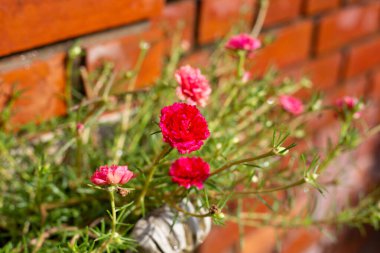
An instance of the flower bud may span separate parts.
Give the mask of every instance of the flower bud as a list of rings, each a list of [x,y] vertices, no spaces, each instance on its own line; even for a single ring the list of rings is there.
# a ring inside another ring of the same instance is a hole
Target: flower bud
[[[214,213],[214,218],[221,220],[224,220],[225,216],[223,212],[219,212],[215,214]]]
[[[281,146],[274,148],[274,151],[273,151],[275,154],[283,156],[287,154],[289,151],[287,148]]]
[[[69,57],[71,58],[75,58],[81,55],[82,53],[82,48],[80,46],[76,45],[72,47],[71,47],[69,51]]]

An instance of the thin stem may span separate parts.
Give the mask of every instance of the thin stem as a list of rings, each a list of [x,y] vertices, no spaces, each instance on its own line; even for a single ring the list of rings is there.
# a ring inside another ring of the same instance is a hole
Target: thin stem
[[[315,173],[320,174],[324,171],[333,159],[334,159],[340,154],[341,150],[341,146],[342,145],[338,144],[332,149],[334,150],[330,151],[326,159],[322,162],[318,168]]]
[[[232,166],[248,162],[250,162],[268,157],[276,155],[272,150],[268,152],[258,156],[239,160],[232,162],[228,163],[211,173],[210,176],[212,176],[216,174],[220,173],[232,167]]]
[[[169,206],[170,206],[180,212],[186,215],[199,218],[203,218],[208,217],[212,215],[210,212],[203,214],[192,213],[185,210],[180,207],[174,203],[168,198],[164,197]]]
[[[78,179],[81,179],[82,177],[83,158],[83,151],[82,153],[83,146],[81,132],[80,134],[78,130],[77,132],[76,139],[77,146],[76,153],[76,171]]]
[[[240,83],[242,79],[243,78],[245,69],[244,67],[246,56],[246,52],[244,51],[240,51],[238,52],[239,58],[237,68],[237,77],[239,81]]]
[[[110,243],[114,240],[116,233],[116,225],[117,221],[115,203],[115,199],[114,194],[115,188],[116,187],[112,186],[108,188],[108,189],[110,197],[111,211],[111,216],[112,214],[111,221],[111,234],[109,238],[101,244],[101,246],[95,251],[93,252],[99,253],[103,253],[107,248]]]
[[[239,58],[237,64],[236,63],[237,81],[237,85],[234,85],[231,91],[225,101],[223,105],[216,118],[217,119],[219,119],[223,117],[226,112],[226,111],[234,100],[239,94],[239,90],[243,84],[242,80],[244,73],[245,69],[244,67],[246,55],[245,51],[239,50],[241,51],[237,51],[237,54]],[[213,121],[210,125],[214,126]]]
[[[260,8],[259,13],[256,20],[254,27],[251,33],[251,34],[253,37],[257,37],[262,29],[269,6],[269,1],[267,0],[261,0],[260,3]]]
[[[172,149],[171,147],[167,145],[156,157],[152,163],[147,170],[148,171],[148,175],[145,182],[144,186],[137,200],[137,206],[141,206],[143,211],[143,216],[144,214],[144,199],[148,191],[149,186],[153,178],[153,176],[157,167],[157,165],[163,157],[167,155]]]
[[[287,216],[281,215],[275,215],[278,217],[274,217],[270,214],[254,213],[242,213],[241,215],[243,218],[244,225],[253,227],[268,226],[272,227],[285,228],[306,227],[318,225],[336,225],[353,223],[357,223],[361,224],[370,223],[371,221],[365,218],[359,218],[354,215],[345,219],[341,219],[339,216],[335,216],[328,218],[324,219],[314,220],[302,218],[291,218]],[[237,223],[241,217],[236,217],[231,215],[227,215],[226,219]]]
[[[109,189],[110,199],[112,215],[112,223],[111,238],[113,238],[116,232],[116,215],[115,200],[114,193],[114,189],[112,186],[112,189]]]
[[[125,107],[122,113],[122,116],[120,129],[120,133],[117,138],[114,147],[114,155],[113,160],[116,165],[118,163],[120,159],[122,154],[120,151],[123,147],[125,143],[128,128],[130,119],[130,112],[132,105],[132,94],[128,93],[125,97]],[[136,82],[137,80],[137,76],[141,69],[143,63],[148,51],[148,47],[142,47],[141,51],[134,69],[134,74],[128,86],[128,90],[131,91],[135,89]]]
[[[284,190],[300,185],[304,184],[306,182],[304,178],[301,179],[293,183],[283,186],[266,189],[254,191],[245,191],[237,192],[234,194],[235,196],[242,195],[259,194],[266,193],[270,193]]]

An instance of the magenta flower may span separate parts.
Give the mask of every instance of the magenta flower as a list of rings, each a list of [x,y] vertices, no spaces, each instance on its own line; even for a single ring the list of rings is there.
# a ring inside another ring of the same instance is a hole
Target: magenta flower
[[[348,96],[344,96],[344,97],[337,99],[335,102],[336,107],[338,115],[344,117],[344,110],[348,110],[349,111],[354,112],[353,117],[357,119],[358,118],[360,118],[361,114],[361,113],[359,110],[359,108],[356,108],[358,103],[359,102],[357,98]]]
[[[84,128],[85,128],[84,124],[80,123],[77,123],[76,128],[77,132],[79,133],[83,132]]]
[[[207,101],[211,92],[211,88],[208,81],[205,76],[202,75],[200,70],[196,68],[193,68],[187,65],[182,67],[176,71],[175,76],[177,81],[180,86],[177,89],[177,93],[178,97],[182,100],[187,100],[188,103],[192,105],[196,105],[204,107],[207,103]]]
[[[342,98],[337,99],[335,103],[338,108],[342,110],[345,108],[349,110],[353,110],[354,108],[357,104],[358,103],[358,99],[354,97],[346,96],[345,96]]]
[[[98,170],[94,172],[94,173],[91,178],[92,183],[96,185],[122,185],[127,183],[128,182],[134,177],[134,173],[129,170],[128,171],[128,166],[121,166],[113,165],[109,166],[107,165],[103,165],[105,166],[100,166]]]
[[[178,185],[183,186],[188,189],[192,186],[198,187],[197,188],[202,190],[204,181],[210,176],[210,167],[208,163],[198,157],[188,158],[190,157],[182,157],[175,161],[171,166],[169,171],[169,175],[171,176],[173,182],[177,183]]]
[[[259,39],[254,38],[248,34],[241,34],[233,36],[228,40],[228,41],[225,46],[227,49],[234,50],[243,50],[248,52],[249,53],[261,47],[261,43]]]
[[[281,95],[279,99],[280,99],[280,103],[284,110],[285,110],[294,115],[298,115],[304,112],[304,107],[302,101],[294,97],[285,95]]]
[[[194,106],[183,103],[174,103],[173,105],[165,107],[161,110],[161,113],[159,126],[161,129],[164,141],[178,150],[180,154],[188,153],[200,149],[204,142],[210,135],[207,123],[205,119],[198,109]]]

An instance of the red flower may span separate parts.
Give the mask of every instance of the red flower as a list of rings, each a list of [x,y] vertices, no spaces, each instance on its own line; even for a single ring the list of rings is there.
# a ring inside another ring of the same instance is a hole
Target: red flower
[[[283,95],[284,96],[280,96],[280,104],[282,105],[283,109],[294,115],[298,115],[304,112],[304,107],[301,100],[291,96]]]
[[[261,47],[261,43],[259,39],[254,38],[248,34],[241,34],[233,36],[232,36],[226,44],[225,46],[227,49],[236,50],[243,50],[248,52],[249,53]]]
[[[188,158],[190,157],[182,157],[177,160],[172,164],[170,168],[169,173],[172,179],[172,181],[188,189],[192,186],[198,187],[197,188],[202,190],[204,181],[210,176],[210,167],[208,163],[198,157]]]
[[[202,75],[200,70],[196,68],[193,68],[189,66],[184,66],[179,69],[175,72],[175,77],[180,86],[177,89],[177,93],[178,97],[182,100],[186,99],[188,103],[192,105],[196,105],[204,107],[206,104],[210,94],[211,90],[209,83],[205,76]]]
[[[200,149],[206,139],[209,137],[210,133],[205,119],[196,107],[183,103],[174,103],[173,105],[165,107],[161,110],[161,116],[159,125],[161,129],[164,141],[178,150],[180,154],[188,153]]]
[[[94,173],[91,178],[92,183],[96,184],[97,185],[112,185],[121,184],[119,185],[125,184],[134,177],[134,173],[129,170],[127,166],[121,166],[113,165],[109,166],[105,165],[106,166],[100,166],[98,170],[94,172]]]

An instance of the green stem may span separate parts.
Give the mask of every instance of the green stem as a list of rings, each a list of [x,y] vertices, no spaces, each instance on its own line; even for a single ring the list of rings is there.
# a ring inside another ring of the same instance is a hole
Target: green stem
[[[268,157],[276,155],[272,150],[268,152],[258,156],[239,160],[232,162],[228,163],[211,173],[210,176],[212,176],[216,174],[220,173],[226,170],[235,165],[241,164],[243,163],[250,162]]]
[[[124,100],[125,102],[125,107],[122,113],[120,131],[115,141],[114,148],[114,152],[113,161],[116,165],[120,161],[121,155],[120,151],[123,147],[125,143],[127,135],[127,131],[129,126],[130,116],[130,111],[132,107],[132,94],[127,93]],[[138,58],[137,62],[133,71],[133,76],[128,85],[128,91],[133,91],[136,85],[137,77],[140,71],[149,49],[148,47],[142,47]]]
[[[169,206],[186,215],[199,218],[203,218],[208,217],[212,215],[210,212],[204,213],[206,214],[202,214],[192,213],[187,211],[183,209],[174,203],[168,198],[166,198],[164,197]]]
[[[116,213],[115,202],[114,191],[114,187],[110,187],[109,191],[110,197],[111,208],[112,214],[112,224],[111,237],[112,239],[115,235],[116,231]]]
[[[116,233],[116,226],[117,220],[116,216],[115,199],[114,193],[115,189],[115,186],[110,186],[108,189],[110,197],[111,211],[111,216],[112,214],[111,221],[111,234],[109,238],[100,245],[100,247],[93,251],[91,252],[102,253],[107,249],[108,251],[108,245],[110,245],[113,241],[115,237]]]
[[[80,134],[81,133],[77,133],[76,139],[77,137],[76,143],[77,141],[76,159],[76,170],[78,179],[81,179],[82,177],[82,176],[83,154],[82,150],[83,146],[82,140]]]
[[[144,186],[137,200],[137,206],[141,206],[143,215],[145,215],[144,204],[144,199],[148,191],[149,187],[150,184],[153,178],[153,176],[157,167],[157,165],[163,157],[167,155],[172,149],[170,146],[166,146],[156,157],[150,166],[147,170],[148,171],[148,175],[145,182]]]
[[[237,68],[237,77],[240,84],[242,80],[242,79],[244,75],[245,68],[244,67],[246,55],[246,52],[244,51],[240,51],[238,52],[239,58]]]
[[[257,37],[259,34],[261,30],[264,23],[265,19],[269,6],[269,0],[261,0],[260,2],[260,6],[259,13],[256,20],[254,27],[251,33],[251,34],[253,37]]]
[[[232,90],[231,91],[225,101],[223,105],[216,118],[217,119],[221,119],[219,118],[223,117],[226,112],[226,111],[234,100],[239,94],[239,90],[243,84],[242,80],[244,73],[245,69],[244,67],[246,55],[245,51],[240,50],[239,52],[238,50],[238,56],[239,58],[236,66],[237,76],[237,84],[233,86]],[[214,126],[215,121],[213,122],[209,125]]]
[[[304,184],[306,182],[304,178],[301,179],[295,182],[284,186],[276,187],[268,189],[266,189],[255,191],[247,191],[237,192],[234,196],[243,195],[258,194],[275,192],[284,190],[300,185]]]

